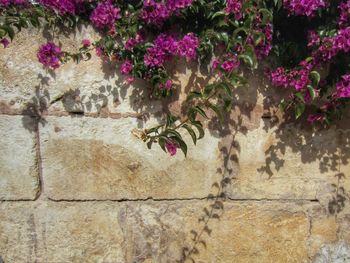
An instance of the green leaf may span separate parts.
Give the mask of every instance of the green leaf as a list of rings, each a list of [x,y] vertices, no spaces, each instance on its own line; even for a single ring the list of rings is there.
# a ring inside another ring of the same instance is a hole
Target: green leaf
[[[172,138],[177,142],[179,146],[183,153],[184,153],[185,157],[187,156],[187,146],[185,142],[183,141],[181,137],[179,137],[181,138],[177,137]]]
[[[203,138],[205,134],[202,124],[198,121],[193,121],[191,122],[193,126],[195,126],[199,133],[198,140]]]
[[[309,92],[312,99],[313,101],[315,99],[316,95],[315,89],[310,85],[307,86]]]
[[[215,13],[211,16],[211,18],[212,20],[216,18],[216,17],[225,16],[225,12],[223,11],[219,11]]]
[[[186,129],[192,138],[193,141],[196,146],[197,138],[197,137],[194,131],[189,125],[186,124],[185,123],[182,127]]]
[[[260,9],[259,11],[262,15],[262,20],[261,24],[264,25],[265,25],[272,21],[273,16],[271,12],[267,9],[265,8]]]
[[[190,112],[198,113],[204,117],[204,118],[208,119],[208,117],[205,112],[202,108],[198,106],[195,106],[190,108]]]
[[[170,114],[168,114],[167,117],[166,127],[170,127],[171,126],[175,123],[178,118]]]
[[[206,106],[210,108],[215,112],[219,119],[220,123],[223,123],[224,118],[223,117],[222,111],[215,105],[210,103],[209,104],[208,102]]]
[[[313,71],[310,73],[310,77],[313,82],[313,84],[314,86],[318,86],[319,83],[321,78],[319,73],[317,71]]]
[[[5,30],[10,39],[13,40],[15,33],[12,27],[7,25],[2,25],[1,28]]]
[[[304,103],[305,101],[304,100],[304,96],[301,92],[297,92],[296,94],[295,92],[295,96],[298,98],[299,98],[300,101]]]
[[[186,100],[189,101],[195,98],[200,98],[202,97],[202,93],[197,91],[193,91],[188,94],[190,95],[188,95]]]
[[[232,98],[232,91],[230,87],[227,83],[224,82],[220,84],[220,87],[225,91],[226,95],[230,98]]]
[[[300,116],[304,113],[305,109],[305,104],[301,103],[299,104],[297,104],[295,110],[295,115],[296,119],[300,118]]]
[[[161,137],[158,139],[158,143],[164,152],[166,152],[165,144],[167,139],[165,138],[167,137]]]

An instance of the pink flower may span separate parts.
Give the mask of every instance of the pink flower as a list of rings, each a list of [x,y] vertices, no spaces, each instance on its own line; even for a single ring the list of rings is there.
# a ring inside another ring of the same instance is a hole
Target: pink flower
[[[239,59],[235,56],[233,56],[231,57],[222,64],[221,67],[224,71],[229,72],[233,71],[233,70],[238,68],[240,64],[240,63]]]
[[[214,70],[218,67],[220,63],[218,58],[214,58],[212,62],[212,69]]]
[[[82,45],[87,48],[88,47],[91,45],[91,41],[87,39],[83,39],[82,41]]]
[[[96,55],[99,57],[101,57],[103,54],[104,53],[102,48],[98,47],[96,47]]]
[[[58,68],[60,65],[60,59],[63,54],[60,47],[51,42],[48,42],[48,43],[41,45],[37,54],[38,59],[40,63],[47,67],[54,69]]]
[[[123,75],[128,75],[133,69],[133,65],[132,61],[128,60],[126,60],[121,66],[120,70]]]
[[[337,91],[335,97],[338,98],[350,98],[350,74],[345,74],[347,75],[342,76],[342,80],[336,84],[336,87]]]
[[[317,121],[322,122],[324,121],[325,117],[323,115],[319,114],[310,114],[307,119],[308,122],[312,124]]]
[[[160,89],[163,90],[170,90],[173,84],[172,80],[168,79],[170,80],[167,80],[165,83],[161,83],[159,86]]]
[[[126,80],[129,85],[132,84],[135,80],[135,78],[131,76],[128,76]]]
[[[2,38],[0,41],[0,43],[4,46],[2,47],[7,48],[8,47],[10,42],[9,41],[7,38]]]
[[[98,5],[93,11],[90,17],[90,19],[94,25],[98,28],[102,29],[107,27],[108,29],[112,27],[117,19],[120,19],[121,17],[119,8],[114,6],[111,1],[105,1],[107,2],[102,2],[98,4]]]
[[[172,140],[168,140],[165,144],[166,149],[168,153],[172,156],[176,155],[178,146],[177,143]]]
[[[189,33],[183,37],[183,39],[178,42],[178,55],[184,57],[189,60],[191,59],[195,59],[197,55],[197,49],[199,46],[199,40],[197,36],[196,37],[194,33]]]

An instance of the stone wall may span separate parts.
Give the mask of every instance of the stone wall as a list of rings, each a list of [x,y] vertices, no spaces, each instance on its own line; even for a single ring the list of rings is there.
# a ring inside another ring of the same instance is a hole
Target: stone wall
[[[232,262],[253,263],[350,262],[350,117],[328,130],[313,129],[303,123],[296,124],[280,114],[272,116],[278,98],[273,88],[269,87],[261,74],[249,75],[250,86],[236,91],[236,102],[233,110],[222,127],[215,119],[206,124],[206,137],[195,147],[190,147],[187,159],[181,153],[172,158],[156,147],[150,150],[130,132],[135,128],[149,127],[162,120],[162,112],[168,108],[174,112],[181,113],[181,104],[175,100],[161,101],[148,100],[148,84],[139,81],[132,87],[128,87],[110,65],[105,64],[96,57],[77,66],[70,62],[55,72],[45,71],[36,60],[36,51],[47,35],[32,30],[18,34],[8,49],[0,49],[0,252],[0,262],[11,263],[33,262],[44,263],[94,262],[98,263],[167,262],[228,263]],[[187,69],[182,61],[177,61],[171,70],[183,90],[176,95],[181,101],[187,91],[207,82],[205,70],[194,65]],[[83,28],[78,32],[59,39],[66,48],[76,49],[82,38],[96,39],[97,35],[92,29]]]

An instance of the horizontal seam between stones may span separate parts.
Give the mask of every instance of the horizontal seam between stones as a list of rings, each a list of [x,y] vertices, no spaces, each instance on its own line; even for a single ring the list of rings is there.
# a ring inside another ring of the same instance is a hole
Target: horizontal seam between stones
[[[48,200],[54,202],[106,202],[104,201],[111,202],[133,202],[152,201],[156,202],[169,201],[203,201],[205,200],[212,201],[216,200],[216,197],[212,197],[208,198],[209,197],[195,198],[155,198],[149,197],[151,198],[131,199],[60,199],[50,198],[49,196]],[[280,202],[278,201],[285,202],[315,202],[319,203],[319,199],[265,199],[267,198],[259,199],[250,198],[244,199],[226,198],[225,201],[240,202],[248,201],[261,202]],[[220,198],[219,198],[219,200],[224,200]]]
[[[152,198],[138,199],[58,199],[48,198],[47,201],[55,203],[65,202],[70,203],[85,203],[83,202],[89,203],[98,202],[96,203],[111,202],[121,203],[132,202],[145,202],[149,201],[156,202],[163,202],[184,201],[182,202],[191,201],[215,201],[216,199],[215,197],[211,198],[203,197],[205,198],[189,198],[159,199]],[[227,198],[224,200],[220,199],[218,200],[229,202],[288,202],[295,203],[300,202],[319,203],[319,199],[237,199]],[[9,203],[18,202],[25,202],[32,203],[46,201],[42,199],[41,200],[27,199],[17,199],[15,200],[0,200],[0,203],[4,203],[9,202]]]
[[[0,112],[0,115],[9,116],[22,116],[45,119],[45,117],[64,117],[79,116],[87,118],[91,118],[112,119],[133,118],[139,119],[143,117],[146,113],[139,113],[135,112],[135,113],[131,112],[127,113],[116,113],[114,114],[119,116],[108,115],[108,116],[99,115],[98,113],[76,113],[62,112],[62,114],[44,114],[40,116],[40,115],[31,114],[27,114],[12,112],[14,113],[6,112]]]

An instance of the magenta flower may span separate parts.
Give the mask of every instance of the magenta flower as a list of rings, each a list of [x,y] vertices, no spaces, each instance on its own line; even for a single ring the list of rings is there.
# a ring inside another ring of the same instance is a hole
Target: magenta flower
[[[316,122],[323,122],[325,118],[322,114],[310,114],[307,119],[308,122],[312,124]]]
[[[128,60],[126,60],[121,66],[120,70],[123,75],[128,75],[133,69],[133,65],[132,61]]]
[[[39,0],[39,3],[47,7],[56,11],[60,14],[62,15],[67,14],[74,15],[76,12],[76,2],[73,0]]]
[[[121,18],[120,10],[119,8],[114,6],[110,1],[106,1],[106,2],[99,3],[98,5],[93,11],[90,17],[90,19],[95,26],[100,29],[109,28],[113,27],[114,24],[116,20]]]
[[[340,15],[338,21],[339,26],[342,28],[343,28],[349,25],[350,11],[350,0],[346,1],[348,2],[341,3],[338,7],[340,11]]]
[[[342,76],[342,80],[336,84],[336,89],[337,91],[335,97],[338,98],[350,98],[350,74],[345,74],[347,75]]]
[[[172,140],[168,140],[165,144],[166,149],[168,153],[172,156],[176,155],[178,146],[176,142]]]
[[[41,45],[37,54],[38,59],[40,63],[47,67],[54,69],[59,68],[60,64],[60,59],[63,54],[60,47],[56,46],[53,42],[49,42],[48,43]]]
[[[178,47],[177,51],[178,55],[182,56],[189,60],[191,59],[195,59],[197,55],[197,49],[199,46],[199,41],[198,37],[196,37],[194,33],[189,33],[183,37],[183,39],[178,42]]]
[[[88,47],[91,45],[91,41],[87,39],[83,39],[82,41],[82,45],[87,48]]]
[[[137,33],[135,37],[132,37],[127,40],[125,44],[125,49],[129,50],[130,51],[137,45],[143,42],[144,40],[143,36],[141,35],[143,34]]]
[[[229,72],[230,72],[238,68],[240,64],[240,62],[237,56],[229,55],[227,55],[228,59],[224,62],[221,65],[221,67],[224,71]]]
[[[144,62],[146,66],[153,67],[161,67],[164,63],[165,61],[169,59],[174,55],[176,54],[177,50],[178,44],[174,37],[164,34],[160,34],[156,39],[154,42],[154,46],[150,48],[147,49],[147,52],[144,57]]]
[[[269,55],[269,54],[272,49],[273,30],[272,24],[268,24],[261,30],[257,30],[263,33],[265,37],[264,41],[260,42],[259,44],[254,47],[255,48],[255,52],[258,59],[261,59]]]
[[[316,11],[321,8],[325,8],[326,4],[325,0],[285,0],[283,1],[284,7],[290,12],[288,13],[292,15],[303,16],[307,16],[311,17],[315,15]]]
[[[0,43],[4,46],[2,47],[7,48],[8,47],[10,42],[9,41],[7,38],[2,38],[0,41]]]
[[[11,4],[21,6],[27,5],[28,3],[28,1],[26,0],[0,0],[0,6],[4,6],[6,7],[10,5]]]
[[[225,7],[225,12],[231,14],[229,13],[234,14],[236,20],[240,20],[242,17],[241,8],[242,10],[242,0],[227,0],[226,9]]]
[[[160,89],[163,90],[170,90],[173,84],[172,80],[168,79],[170,80],[167,80],[165,83],[161,83],[159,86]]]
[[[314,31],[309,31],[308,39],[308,43],[307,46],[311,48],[316,46],[320,44],[320,36]]]

